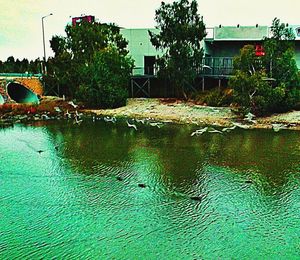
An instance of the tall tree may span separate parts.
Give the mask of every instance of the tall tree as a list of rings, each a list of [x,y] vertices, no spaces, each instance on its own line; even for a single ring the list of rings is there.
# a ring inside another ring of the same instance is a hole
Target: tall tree
[[[294,56],[294,41],[295,37],[291,29],[289,28],[277,18],[272,21],[271,32],[271,36],[264,39],[263,46],[266,54],[262,57],[256,57],[254,46],[248,44],[242,48],[239,56],[235,57],[234,62],[234,76],[230,79],[229,84],[234,90],[236,102],[246,109],[260,115],[272,112],[282,112],[290,109],[300,102],[300,77]]]
[[[168,79],[178,93],[185,93],[185,87],[192,85],[196,75],[196,69],[200,67],[201,65],[203,54],[203,50],[201,46],[201,41],[206,36],[204,20],[198,13],[198,5],[196,0],[192,0],[190,4],[188,0],[179,0],[169,4],[162,2],[160,8],[156,10],[155,14],[156,28],[161,31],[157,34],[149,31],[150,38],[152,43],[155,48],[163,51],[164,53],[157,61],[159,68],[159,76]]]
[[[6,72],[11,73],[11,72],[15,72],[16,71],[16,67],[15,58],[13,56],[9,56],[6,61],[5,64],[6,68]]]
[[[299,81],[298,69],[294,57],[294,44],[295,36],[292,30],[292,28],[288,27],[285,23],[281,23],[279,18],[274,18],[272,25],[270,29],[271,34],[270,37],[266,37],[263,42],[263,44],[265,51],[265,55],[263,58],[263,63],[266,69],[269,76],[275,79],[275,85],[284,84],[288,88],[297,86],[300,82]]]
[[[119,68],[118,73],[124,72],[129,77],[131,70],[127,70],[133,66],[130,58],[127,58],[128,50],[126,49],[127,42],[120,33],[120,28],[113,24],[104,24],[96,22],[91,23],[83,21],[75,26],[69,25],[65,29],[67,37],[57,36],[53,36],[50,42],[51,46],[56,56],[48,61],[48,82],[53,85],[59,84],[62,93],[79,99],[88,103],[93,103],[88,105],[108,107],[108,103],[102,102],[105,95],[109,96],[112,92],[117,93],[121,93],[122,98],[122,102],[117,102],[111,101],[111,106],[116,106],[122,104],[126,101],[127,91],[127,82],[124,87],[124,82],[120,81],[118,85],[115,80],[120,75],[112,73],[116,66]],[[106,74],[111,76],[106,81],[101,79],[106,78]],[[95,97],[99,97],[98,92],[102,94],[101,99]],[[103,67],[95,68],[95,64]],[[83,88],[87,94],[83,96]],[[109,60],[112,64],[106,64]],[[122,87],[122,91],[117,90]]]

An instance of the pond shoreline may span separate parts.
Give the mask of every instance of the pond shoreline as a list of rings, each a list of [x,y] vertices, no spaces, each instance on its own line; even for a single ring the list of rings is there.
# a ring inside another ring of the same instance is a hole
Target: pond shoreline
[[[114,109],[85,109],[81,106],[75,107],[68,102],[60,98],[52,97],[44,97],[40,106],[35,107],[19,105],[11,110],[0,114],[0,126],[12,125],[15,123],[25,123],[35,121],[60,120],[67,119],[76,119],[78,111],[84,117],[111,117],[127,119],[147,119],[152,121],[169,123],[197,125],[202,126],[230,127],[237,123],[248,129],[272,129],[274,124],[280,125],[284,125],[285,129],[300,130],[300,111],[294,111],[286,113],[271,115],[273,116],[254,118],[256,122],[250,122],[240,117],[229,107],[213,107],[198,105],[193,103],[175,99],[151,98],[152,99],[138,98],[129,98],[126,106]]]
[[[149,119],[160,122],[169,122],[181,124],[210,125],[220,127],[229,127],[233,125],[233,123],[239,123],[245,125],[250,129],[271,129],[273,128],[272,124],[286,125],[286,129],[296,130],[300,130],[300,111],[296,111],[280,114],[275,114],[271,116],[255,118],[256,123],[251,123],[237,116],[237,114],[229,107],[213,107],[197,105],[193,103],[170,99],[161,99],[155,98],[151,99],[139,98],[128,99],[126,106],[114,109],[84,109],[83,112],[93,114],[97,116],[106,116],[120,118]]]

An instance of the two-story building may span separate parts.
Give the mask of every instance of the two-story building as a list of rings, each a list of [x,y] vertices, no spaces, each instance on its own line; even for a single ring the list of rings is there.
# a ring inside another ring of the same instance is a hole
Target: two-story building
[[[202,79],[203,89],[206,81],[210,81],[214,78],[219,83],[212,83],[220,85],[222,80],[227,80],[232,73],[233,67],[233,57],[239,54],[240,49],[247,44],[252,44],[256,46],[257,55],[264,55],[261,46],[263,38],[270,36],[270,28],[267,26],[254,25],[256,26],[220,26],[211,28],[207,28],[207,36],[201,43],[204,50],[203,67],[199,74]],[[157,51],[151,43],[148,30],[158,33],[158,29],[146,29],[121,29],[121,33],[128,41],[128,45],[129,53],[135,61],[135,67],[133,73],[134,76],[138,76],[155,75],[156,71],[155,65],[155,58],[163,53]],[[295,41],[295,57],[299,70],[300,68],[300,25],[298,26],[289,26],[294,32],[296,38]]]

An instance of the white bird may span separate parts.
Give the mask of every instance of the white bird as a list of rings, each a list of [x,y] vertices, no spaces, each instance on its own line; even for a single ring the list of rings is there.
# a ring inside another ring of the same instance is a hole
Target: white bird
[[[233,122],[233,125],[242,129],[249,129],[250,127],[251,126],[241,124],[236,122]]]
[[[65,114],[66,117],[70,119],[71,117],[71,115],[67,109],[67,112]]]
[[[223,134],[223,132],[215,129],[213,128],[207,131],[210,133],[216,133]]]
[[[83,120],[81,119],[80,121],[76,115],[75,117],[74,120],[75,118],[74,124],[76,124],[80,125],[81,124]]]
[[[201,66],[204,68],[212,69],[213,68],[209,66],[204,64],[204,65]]]
[[[134,128],[137,132],[137,128],[136,125],[132,124],[131,124],[127,121],[126,120],[128,127]]]
[[[47,114],[43,114],[41,115],[42,119],[47,120],[51,119],[50,118]]]
[[[256,120],[252,119],[256,116],[255,115],[249,112],[250,113],[246,114],[244,120],[249,122],[252,123],[256,123]]]
[[[58,107],[54,107],[54,109],[56,112],[61,113],[63,111]]]
[[[70,104],[70,105],[74,107],[72,108],[76,108],[75,109],[79,106],[75,104],[74,103],[73,101],[69,101],[68,104]]]
[[[140,123],[145,124],[145,119],[136,119],[136,122]]]
[[[116,118],[114,117],[111,118],[107,116],[108,117],[104,117],[104,121],[106,122],[110,122],[115,123],[116,122]]]
[[[223,127],[222,132],[230,132],[230,131],[235,129],[237,126],[233,125],[235,126],[224,128]]]
[[[80,116],[84,115],[82,113],[78,113],[77,109],[75,112],[75,117],[78,117],[78,119],[82,117]]]
[[[197,135],[198,137],[198,133],[199,132],[196,131],[192,132],[190,136],[192,136]]]
[[[195,136],[197,136],[201,135],[208,130],[208,127],[203,127],[205,128],[199,129],[197,130],[192,133],[191,132],[191,136],[197,135]]]
[[[272,127],[275,132],[279,132],[280,130],[288,128],[287,127],[287,126],[283,124],[272,124]]]
[[[194,124],[199,125],[197,121],[191,120],[191,123]]]
[[[164,125],[162,123],[150,122],[149,125],[152,126],[160,128]]]

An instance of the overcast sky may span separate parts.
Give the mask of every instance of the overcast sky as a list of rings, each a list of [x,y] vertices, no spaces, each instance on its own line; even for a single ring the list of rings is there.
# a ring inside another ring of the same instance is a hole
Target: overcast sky
[[[20,59],[24,58],[33,59],[43,56],[41,17],[53,12],[53,15],[44,19],[45,23],[45,28],[46,48],[47,56],[52,55],[49,45],[49,39],[54,35],[63,35],[65,26],[72,19],[69,17],[79,16],[83,14],[96,16],[100,22],[113,22],[125,28],[150,28],[155,26],[154,18],[155,10],[160,6],[161,0],[0,0],[0,60],[6,60],[10,55]],[[270,25],[273,18],[278,17],[284,22],[291,24],[300,24],[300,2],[296,0],[275,1],[265,0],[198,0],[199,12],[203,16],[207,27],[221,25],[254,25],[257,23],[261,25]],[[167,0],[164,2],[171,2],[173,1]]]

